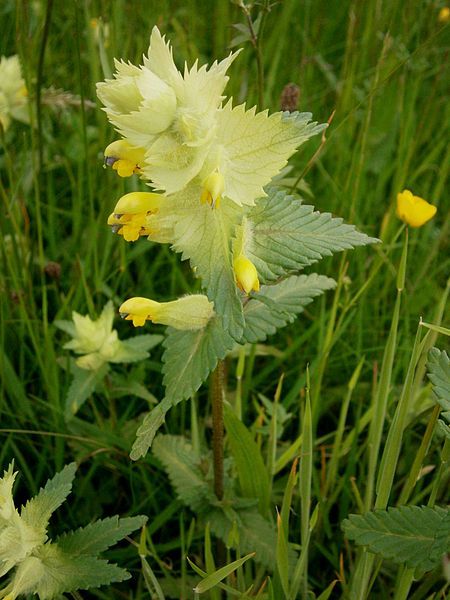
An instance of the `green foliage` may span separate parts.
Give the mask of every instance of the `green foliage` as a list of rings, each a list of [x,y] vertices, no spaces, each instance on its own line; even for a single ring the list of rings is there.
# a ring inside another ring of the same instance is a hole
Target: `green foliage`
[[[259,509],[262,515],[267,516],[269,504],[270,489],[269,484],[269,477],[259,448],[254,440],[252,435],[242,422],[238,419],[230,408],[226,406],[224,408],[224,421],[227,434],[227,438],[236,468],[242,497],[255,498],[258,502]]]
[[[359,545],[363,545],[371,552],[378,554],[399,564],[404,564],[408,567],[420,569],[426,571],[433,569],[440,564],[444,553],[450,551],[450,511],[439,508],[412,506],[405,506],[397,508],[390,508],[386,511],[382,510],[368,513],[364,515],[352,515],[343,522],[342,526],[347,536]]]
[[[189,213],[177,222],[175,229],[175,235],[176,241],[173,246],[175,250],[182,253],[182,259],[189,259],[192,268],[197,269],[197,273],[201,278],[209,299],[214,301],[215,309],[222,318],[224,327],[235,340],[241,339],[244,323],[240,296],[236,286],[231,260],[231,239],[236,225],[241,217],[238,208],[231,202],[214,211],[207,205],[200,205],[190,208]]]
[[[79,368],[73,361],[71,367],[73,378],[68,391],[65,402],[65,418],[68,420],[74,416],[103,380],[109,369],[108,365],[104,364],[95,370],[88,370]]]
[[[429,357],[427,365],[428,371],[428,376],[433,385],[433,393],[436,400],[442,408],[442,416],[446,419],[447,423],[443,420],[439,420],[440,429],[450,441],[450,360],[446,352],[433,347],[429,353]]]
[[[333,279],[315,274],[308,275],[292,276],[274,285],[262,286],[260,292],[256,295],[246,304],[244,313],[246,326],[244,332],[244,338],[247,342],[252,343],[263,341],[270,335],[274,334],[276,330],[286,325],[294,320],[314,298],[326,291],[334,288],[336,284]]]
[[[174,488],[181,501],[195,511],[205,510],[206,502],[211,499],[211,494],[210,487],[205,480],[205,475],[202,471],[200,465],[200,457],[194,453],[191,445],[182,436],[159,435],[154,442],[152,450],[156,457],[162,462]]]
[[[266,198],[260,199],[248,215],[248,221],[251,232],[251,240],[247,249],[247,256],[255,265],[262,281],[270,282],[312,264],[333,253],[377,242],[377,240],[357,231],[353,225],[344,224],[342,218],[333,218],[331,214],[315,211],[313,206],[303,205],[301,201],[281,191],[271,188]]]
[[[65,592],[71,592],[81,589],[87,589],[128,579],[130,575],[126,570],[99,558],[98,554],[138,528],[143,526],[148,518],[142,516],[120,519],[116,516],[92,523],[86,527],[65,533],[53,542],[49,541],[46,531],[51,514],[63,503],[71,490],[76,468],[75,463],[71,463],[47,482],[35,497],[28,501],[19,514],[14,505],[12,493],[12,485],[15,476],[11,467],[0,481],[0,489],[2,493],[0,499],[0,577],[15,567],[7,587],[0,591],[1,598],[9,592],[14,599],[17,595],[30,593],[37,594],[41,600],[50,600]]]

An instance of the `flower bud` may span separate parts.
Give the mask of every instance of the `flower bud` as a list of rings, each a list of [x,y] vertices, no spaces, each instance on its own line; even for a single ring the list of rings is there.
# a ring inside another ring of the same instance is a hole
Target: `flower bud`
[[[257,271],[254,264],[246,257],[241,253],[233,262],[234,271],[238,287],[248,295],[251,291],[259,291],[260,287]]]
[[[121,316],[127,320],[132,320],[134,327],[143,326],[148,319],[156,324],[164,324],[180,330],[192,330],[201,329],[205,327],[214,314],[213,305],[205,295],[192,295],[186,296],[174,301],[161,303],[142,297],[134,297],[124,302],[119,309]]]
[[[221,197],[223,193],[224,189],[224,178],[222,174],[218,171],[214,171],[209,174],[203,182],[202,189],[201,198],[201,202],[210,204],[213,208],[215,207],[219,208],[220,204]]]
[[[408,225],[415,228],[421,227],[436,214],[437,208],[418,196],[414,196],[410,190],[405,190],[397,195],[397,216]]]

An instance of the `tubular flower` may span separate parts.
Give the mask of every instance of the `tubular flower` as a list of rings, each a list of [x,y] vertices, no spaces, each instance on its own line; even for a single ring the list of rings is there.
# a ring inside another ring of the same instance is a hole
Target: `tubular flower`
[[[113,231],[123,236],[126,241],[136,241],[141,236],[149,236],[152,231],[148,224],[148,217],[152,214],[158,212],[161,202],[161,194],[146,192],[131,192],[121,197],[116,205],[114,211],[108,218],[108,225],[112,226]]]
[[[206,203],[210,204],[213,208],[215,207],[219,208],[220,204],[221,197],[223,193],[224,189],[224,179],[222,175],[218,171],[214,171],[204,180],[202,188],[201,197],[201,203]]]
[[[124,302],[119,309],[121,316],[127,320],[132,320],[134,327],[143,326],[148,319],[157,324],[164,324],[180,330],[192,330],[201,329],[205,327],[214,314],[213,305],[205,295],[192,295],[186,296],[174,301],[160,303],[153,300],[141,297],[134,297]]]
[[[414,196],[411,191],[405,190],[397,194],[397,216],[408,225],[415,228],[420,227],[436,215],[437,208],[418,196]]]
[[[124,140],[117,140],[108,145],[104,152],[104,160],[106,166],[110,166],[122,177],[128,177],[136,173],[140,173],[142,164],[145,156],[145,151],[143,148],[135,147]]]
[[[245,255],[241,254],[234,259],[233,264],[234,271],[238,287],[248,295],[251,291],[259,291],[260,287],[257,271],[254,265]]]

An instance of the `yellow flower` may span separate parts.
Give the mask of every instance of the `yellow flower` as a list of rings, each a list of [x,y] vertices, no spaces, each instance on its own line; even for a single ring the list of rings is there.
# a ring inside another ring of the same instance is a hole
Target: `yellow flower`
[[[104,152],[105,164],[106,166],[110,166],[122,177],[127,177],[140,172],[142,164],[145,158],[145,151],[143,148],[135,147],[124,140],[118,140],[108,145]]]
[[[238,287],[248,295],[251,291],[259,291],[260,287],[257,271],[254,264],[246,257],[241,253],[233,262],[234,271]]]
[[[190,295],[171,302],[164,302],[160,303],[153,300],[141,297],[134,297],[124,302],[119,309],[121,316],[127,320],[132,320],[134,327],[143,326],[148,319],[154,323],[167,325],[180,330],[194,330],[204,328],[214,314],[213,305],[205,295]]]
[[[149,236],[152,232],[148,225],[148,216],[159,211],[161,200],[161,194],[146,192],[131,192],[121,197],[118,202],[113,212],[109,217],[107,223],[112,227],[113,231],[123,236],[126,241],[136,241],[141,236]]]
[[[420,227],[432,218],[436,214],[437,208],[418,196],[414,196],[411,191],[405,190],[397,194],[397,216],[408,225],[415,228]]]
[[[446,6],[440,9],[438,16],[438,21],[441,23],[448,23],[450,20],[450,7]]]
[[[209,174],[203,182],[201,196],[201,202],[210,204],[214,209],[214,207],[219,208],[220,204],[221,197],[223,193],[224,189],[224,179],[220,172],[214,171]]]
[[[27,91],[24,80],[21,74],[21,68],[18,56],[14,55],[9,57],[0,57],[0,125],[5,131],[10,124],[11,118],[16,119],[25,123],[29,123],[29,117]]]

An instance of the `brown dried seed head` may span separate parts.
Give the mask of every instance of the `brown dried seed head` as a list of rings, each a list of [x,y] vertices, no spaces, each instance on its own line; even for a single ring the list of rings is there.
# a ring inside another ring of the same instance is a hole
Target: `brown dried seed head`
[[[300,95],[300,90],[299,86],[293,83],[288,83],[283,89],[280,100],[281,111],[287,111],[291,112],[296,111],[298,106]]]
[[[58,262],[50,261],[45,265],[44,270],[45,274],[52,279],[59,280],[61,275],[61,266]]]

